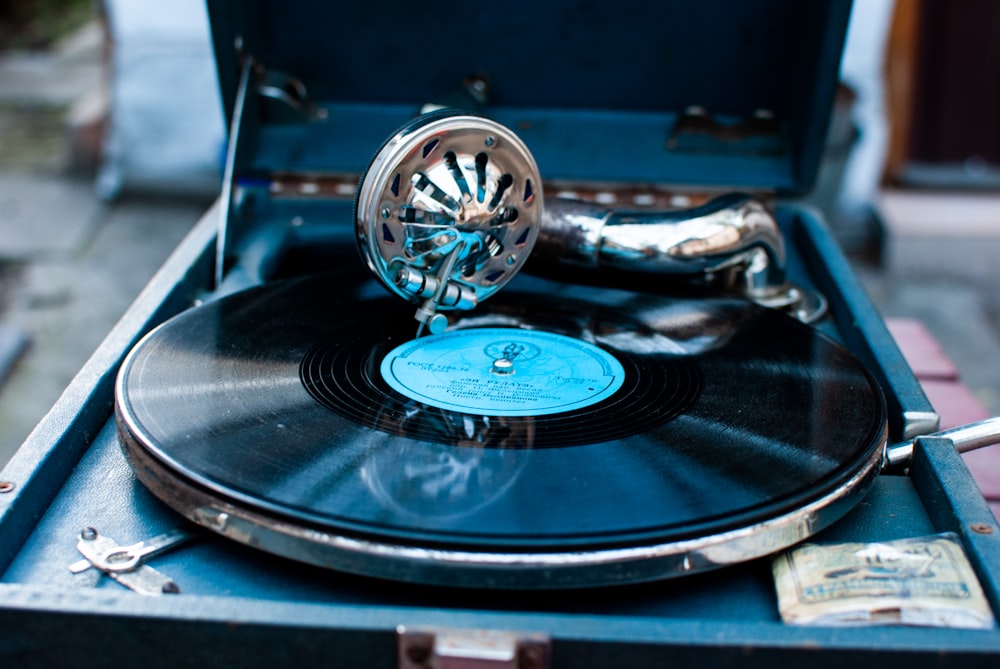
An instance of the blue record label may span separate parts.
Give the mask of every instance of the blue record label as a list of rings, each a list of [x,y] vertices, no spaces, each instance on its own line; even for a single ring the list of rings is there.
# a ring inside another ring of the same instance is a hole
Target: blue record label
[[[597,346],[562,335],[542,331],[500,328],[482,328],[450,331],[416,339],[391,350],[381,362],[381,374],[390,387],[409,398],[434,407],[472,414],[498,416],[534,416],[549,415],[588,407],[611,397],[624,383],[624,369],[616,358]]]

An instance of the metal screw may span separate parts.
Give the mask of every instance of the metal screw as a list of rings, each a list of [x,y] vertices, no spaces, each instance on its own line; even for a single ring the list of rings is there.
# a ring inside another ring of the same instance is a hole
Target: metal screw
[[[992,528],[989,524],[985,523],[974,523],[970,525],[970,529],[974,532],[978,534],[992,534]]]
[[[520,666],[526,669],[541,669],[544,665],[544,656],[543,649],[534,645],[529,645],[520,649],[519,658]]]
[[[447,317],[439,313],[437,313],[430,317],[427,323],[428,330],[433,334],[438,334],[444,331],[448,325],[448,321]]]
[[[382,218],[384,219],[388,219],[391,213],[391,209],[388,207],[383,207],[380,212]]]
[[[92,527],[86,527],[81,531],[80,535],[82,539],[87,541],[91,541],[97,539],[98,533],[96,529]]]
[[[405,653],[408,659],[416,665],[419,666],[424,665],[430,657],[431,653],[431,646],[415,643],[406,649]]]
[[[15,488],[15,483],[8,481],[0,481],[0,493],[7,493],[12,492]]]
[[[435,644],[435,637],[434,633],[410,631],[401,626],[397,628],[397,640],[399,652],[399,666],[408,669],[421,669],[429,666],[433,658],[433,651]]]
[[[485,138],[485,145],[488,147],[493,147],[496,143],[496,139],[494,136],[490,135]]]

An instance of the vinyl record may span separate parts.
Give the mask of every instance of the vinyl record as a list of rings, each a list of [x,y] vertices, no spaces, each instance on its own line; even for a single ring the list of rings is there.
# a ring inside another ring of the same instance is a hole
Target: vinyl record
[[[160,326],[137,345],[119,372],[116,400],[120,435],[138,476],[156,495],[193,520],[258,548],[322,566],[408,581],[484,587],[578,587],[661,578],[731,564],[774,552],[830,524],[861,498],[876,474],[886,437],[884,400],[872,378],[842,346],[792,319],[738,299],[714,296],[678,298],[569,286],[523,277],[474,312],[452,314],[447,332],[414,341],[413,307],[387,294],[372,281],[332,275],[276,282],[191,309]]]

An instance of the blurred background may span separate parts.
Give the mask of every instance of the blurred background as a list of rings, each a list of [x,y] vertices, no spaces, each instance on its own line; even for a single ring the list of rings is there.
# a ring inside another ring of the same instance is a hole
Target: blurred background
[[[167,256],[215,198],[220,184],[224,132],[205,11],[201,0],[153,3],[137,0],[0,0],[0,463],[14,452]],[[1000,413],[1000,57],[1000,4],[989,0],[860,0],[855,6],[842,65],[840,89],[820,178],[808,203],[821,208],[872,297],[885,316],[947,426]],[[988,497],[1000,498],[1000,456],[982,452],[975,473]]]

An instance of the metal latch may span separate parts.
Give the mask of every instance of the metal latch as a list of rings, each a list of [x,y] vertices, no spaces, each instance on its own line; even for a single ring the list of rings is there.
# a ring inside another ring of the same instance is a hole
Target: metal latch
[[[546,635],[505,631],[470,629],[409,629],[400,626],[397,630],[398,664],[399,669],[547,669],[550,665],[550,640]]]
[[[70,565],[69,570],[76,575],[93,567],[135,592],[145,595],[175,594],[180,592],[178,585],[169,577],[143,563],[147,559],[172,549],[198,536],[197,529],[179,528],[133,545],[121,546],[114,540],[100,534],[94,527],[86,527],[79,535],[77,549],[85,558]]]

